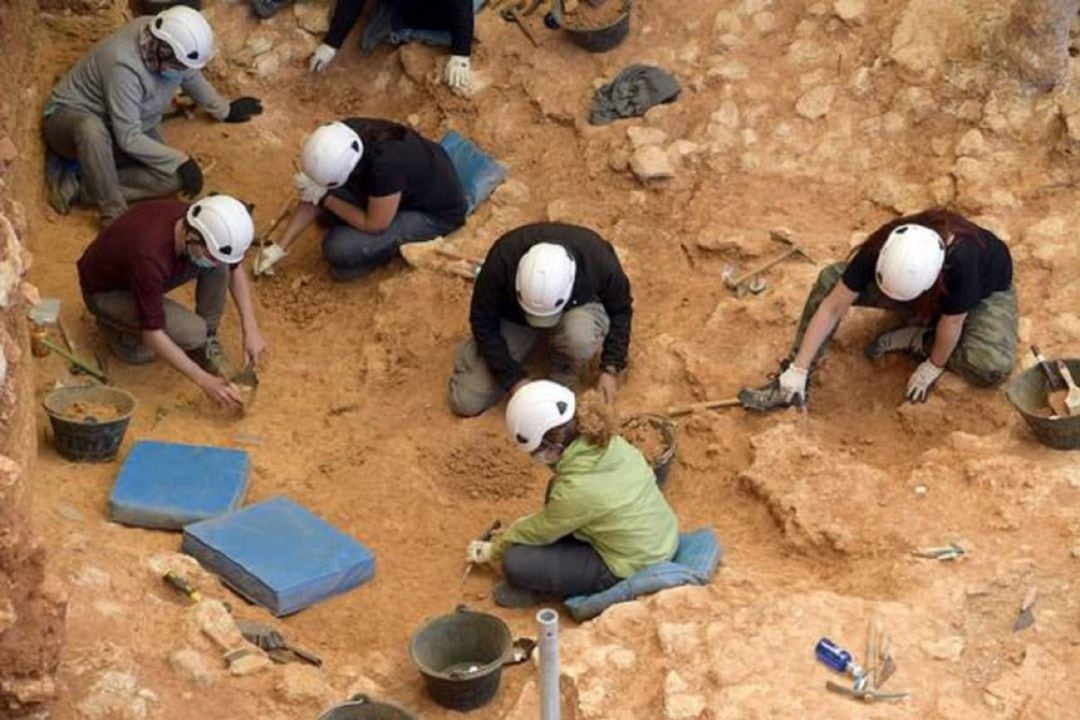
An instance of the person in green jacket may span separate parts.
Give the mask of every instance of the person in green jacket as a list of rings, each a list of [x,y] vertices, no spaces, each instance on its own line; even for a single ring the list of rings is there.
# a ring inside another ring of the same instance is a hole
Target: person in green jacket
[[[528,607],[552,596],[563,597],[598,593],[656,563],[672,559],[678,544],[678,520],[658,487],[653,470],[639,450],[617,434],[612,410],[600,401],[585,403],[579,414],[573,391],[548,379],[526,383],[510,399],[506,414],[508,430],[518,446],[538,461],[551,466],[555,472],[544,508],[517,521],[489,541],[473,540],[467,549],[467,561],[501,566],[506,580],[495,587],[494,602],[505,607]]]

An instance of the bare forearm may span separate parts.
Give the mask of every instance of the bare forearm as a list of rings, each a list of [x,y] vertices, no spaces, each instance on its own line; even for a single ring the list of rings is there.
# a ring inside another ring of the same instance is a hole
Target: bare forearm
[[[142,331],[142,338],[144,343],[155,351],[156,355],[197,385],[200,385],[209,375],[193,361],[187,355],[163,330]]]
[[[315,219],[320,209],[312,203],[301,202],[297,206],[287,226],[277,244],[283,249],[287,249],[307,228]]]
[[[964,316],[943,316],[939,321],[936,328],[934,341],[929,358],[933,364],[939,367],[945,367],[957,345],[962,334],[963,328]]]
[[[839,311],[828,304],[823,304],[813,316],[804,335],[803,339],[793,363],[797,367],[804,370],[808,369],[822,346],[833,331],[843,315],[843,311]]]

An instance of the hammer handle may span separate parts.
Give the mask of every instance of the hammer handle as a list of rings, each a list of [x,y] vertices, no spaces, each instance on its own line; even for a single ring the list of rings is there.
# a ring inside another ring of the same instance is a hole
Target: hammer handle
[[[690,414],[702,410],[708,410],[739,406],[742,403],[736,398],[727,398],[718,400],[708,401],[679,406],[671,406],[667,408],[666,413],[669,416],[678,416]]]
[[[763,273],[774,266],[798,253],[798,249],[793,247],[760,266],[747,272],[731,281],[731,288],[739,287],[754,277]]]

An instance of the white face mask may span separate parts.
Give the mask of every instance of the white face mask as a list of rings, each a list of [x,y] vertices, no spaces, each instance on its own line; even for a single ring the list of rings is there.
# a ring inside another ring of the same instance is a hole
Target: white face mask
[[[172,69],[161,70],[160,74],[163,79],[168,82],[180,82],[184,80],[186,76],[186,72],[184,71]]]

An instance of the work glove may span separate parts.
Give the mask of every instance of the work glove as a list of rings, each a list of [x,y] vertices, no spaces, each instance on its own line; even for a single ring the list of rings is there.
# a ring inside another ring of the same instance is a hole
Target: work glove
[[[491,561],[493,550],[493,545],[490,541],[478,540],[471,540],[467,548],[466,557],[466,562],[485,564]]]
[[[298,192],[301,201],[317,205],[321,201],[328,191],[327,187],[318,184],[303,172],[301,171],[294,176],[294,184]]]
[[[223,122],[232,123],[241,123],[249,121],[254,116],[262,114],[263,108],[260,99],[246,96],[233,100],[230,104],[229,113]]]
[[[254,272],[256,276],[271,275],[274,273],[273,268],[286,254],[286,250],[282,248],[276,243],[263,246],[256,259],[254,267]]]
[[[466,90],[471,84],[471,77],[470,60],[469,56],[452,55],[449,59],[445,67],[445,81],[449,87],[455,90]]]
[[[337,49],[323,42],[315,51],[310,60],[309,67],[309,71],[313,73],[322,72],[328,65],[336,55]]]
[[[808,371],[797,367],[793,364],[789,364],[787,368],[781,373],[778,379],[779,386],[787,401],[799,406],[805,402]]]
[[[934,384],[944,372],[944,368],[936,366],[931,360],[926,360],[918,366],[909,379],[906,392],[906,399],[913,403],[921,403],[926,401],[930,391]]]
[[[200,167],[194,158],[190,158],[178,167],[177,172],[180,179],[182,192],[191,197],[195,197],[202,191],[203,185],[203,175]]]

